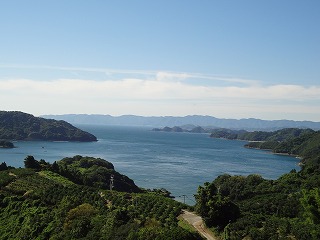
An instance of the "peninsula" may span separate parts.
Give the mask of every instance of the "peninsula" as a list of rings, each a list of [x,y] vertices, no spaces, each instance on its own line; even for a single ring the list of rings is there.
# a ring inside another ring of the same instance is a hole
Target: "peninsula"
[[[59,121],[51,119],[46,119],[34,116],[30,114],[25,113],[16,111],[0,111],[0,139],[7,140],[30,140],[53,141],[73,141],[88,142],[97,141],[97,138],[93,135],[78,128],[66,122],[61,120]]]

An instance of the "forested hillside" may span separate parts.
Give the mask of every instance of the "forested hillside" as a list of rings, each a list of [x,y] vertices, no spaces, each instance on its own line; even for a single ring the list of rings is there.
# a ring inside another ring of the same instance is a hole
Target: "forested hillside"
[[[276,180],[267,180],[258,175],[240,176],[221,175],[210,183],[208,182],[198,188],[196,209],[204,218],[207,225],[216,228],[225,239],[250,239],[254,240],[273,239],[320,239],[320,132],[316,132],[311,130],[286,129],[270,133],[258,132],[249,136],[255,139],[271,141],[254,143],[254,147],[261,147],[271,142],[274,144],[269,148],[276,152],[300,155],[302,159],[302,166],[301,171],[297,172],[293,170],[289,173],[282,176]]]
[[[76,156],[72,158],[66,158],[51,164],[43,160],[38,161],[29,155],[25,160],[25,168],[13,169],[1,163],[0,180],[0,239],[79,239],[134,240],[175,239],[179,240],[190,239],[201,239],[198,235],[178,226],[177,217],[184,205],[162,195],[160,191],[148,191],[140,189],[127,177],[116,172],[112,164],[102,159],[87,157]],[[110,192],[110,180],[112,174],[114,181],[114,188]]]
[[[244,130],[235,130],[220,128],[222,129],[212,129],[210,137],[217,138],[224,138],[233,140],[235,139],[239,140],[256,141],[282,141],[301,136],[301,135],[310,133],[314,133],[315,131],[311,129],[289,128],[287,128],[275,131],[268,132],[266,131],[252,131],[252,132]]]
[[[316,131],[309,129],[288,128],[272,132],[254,131],[255,132],[240,131],[236,131],[228,129],[219,129],[214,131],[209,137],[219,138],[234,139],[250,141],[244,146],[250,148],[257,148],[261,149],[270,150],[275,153],[285,154],[298,156],[302,157],[301,164],[305,164],[308,160],[311,164],[317,161],[317,157],[320,153],[320,131]]]
[[[46,119],[32,116],[34,115],[21,112],[9,111],[0,111],[0,139],[11,140],[36,140],[59,141],[97,141],[97,138],[93,135],[84,131],[83,131],[64,121],[59,121],[51,119]]]

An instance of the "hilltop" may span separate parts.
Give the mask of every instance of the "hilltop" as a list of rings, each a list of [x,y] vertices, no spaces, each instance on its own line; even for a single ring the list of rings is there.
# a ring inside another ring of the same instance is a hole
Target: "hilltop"
[[[0,139],[9,140],[33,140],[56,141],[79,141],[84,142],[97,141],[97,138],[93,135],[87,132],[81,130],[77,128],[65,121],[59,121],[51,119],[47,119],[33,116],[33,115],[21,112],[15,111],[0,111]]]

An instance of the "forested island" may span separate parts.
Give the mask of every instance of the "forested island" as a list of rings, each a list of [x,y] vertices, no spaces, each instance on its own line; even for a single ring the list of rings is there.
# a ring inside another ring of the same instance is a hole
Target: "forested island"
[[[66,122],[61,120],[59,121],[51,119],[47,119],[36,117],[30,114],[25,113],[16,111],[0,111],[0,139],[7,140],[30,140],[53,141],[79,141],[84,142],[97,141],[97,138],[93,135],[87,132],[81,130]]]
[[[188,125],[189,126],[184,126],[178,127],[180,126],[169,127],[167,126],[163,128],[153,128],[152,131],[156,131],[171,132],[181,132],[198,133],[208,133],[212,132],[212,129],[205,129],[202,127],[198,126]]]
[[[14,144],[12,142],[5,140],[0,140],[0,148],[14,148]]]

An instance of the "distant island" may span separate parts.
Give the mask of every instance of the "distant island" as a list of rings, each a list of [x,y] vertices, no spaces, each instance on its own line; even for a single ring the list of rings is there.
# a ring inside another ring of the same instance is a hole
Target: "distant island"
[[[51,119],[47,119],[33,116],[33,115],[21,112],[15,111],[0,111],[0,139],[7,140],[31,140],[54,141],[75,141],[86,142],[97,141],[97,138],[93,135],[87,132],[81,130],[66,122],[61,120],[59,121]]]
[[[156,131],[173,132],[182,132],[199,133],[209,133],[213,130],[211,129],[205,129],[199,126],[197,127],[192,126],[192,128],[190,129],[188,129],[181,127],[176,126],[172,127],[173,128],[166,126],[168,127],[160,128],[153,128],[152,131]]]
[[[226,128],[238,130],[243,129],[252,131],[256,130],[271,131],[287,128],[310,128],[314,130],[320,130],[320,122],[284,120],[264,120],[252,118],[242,119],[224,119],[211,116],[196,115],[192,115],[180,117],[172,116],[153,116],[149,117],[132,115],[115,116],[98,114],[66,114],[62,115],[43,115],[42,117],[51,119],[62,120],[75,124],[111,125],[128,126],[143,126],[161,128],[167,126],[169,127],[191,125],[194,127],[200,126],[203,128]]]
[[[0,148],[14,148],[14,144],[12,142],[5,140],[0,140]]]

